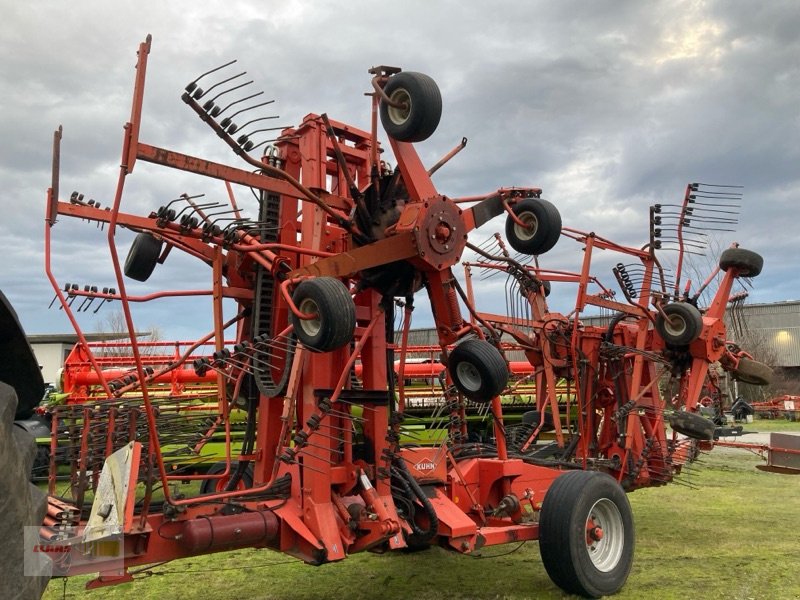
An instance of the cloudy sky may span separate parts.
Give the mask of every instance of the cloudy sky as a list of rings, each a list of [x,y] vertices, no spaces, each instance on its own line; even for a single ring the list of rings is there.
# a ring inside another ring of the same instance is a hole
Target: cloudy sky
[[[469,146],[434,177],[439,192],[455,196],[485,193],[504,186],[537,186],[561,210],[564,224],[638,247],[647,240],[648,205],[679,202],[688,181],[742,185],[744,194],[737,232],[716,235],[717,248],[735,241],[764,255],[765,267],[749,297],[752,303],[800,298],[795,259],[799,252],[796,199],[800,196],[800,8],[795,1],[642,2],[576,1],[474,2],[468,1],[222,2],[4,2],[0,30],[0,137],[0,192],[5,213],[0,222],[0,245],[4,254],[0,288],[12,300],[28,333],[70,331],[64,312],[47,308],[54,294],[44,274],[44,200],[49,181],[53,129],[62,124],[61,199],[75,189],[107,206],[111,203],[117,179],[123,125],[128,118],[137,44],[153,34],[141,137],[146,142],[237,165],[235,156],[179,100],[183,86],[204,70],[234,58],[274,103],[279,125],[297,124],[307,112],[321,113],[366,129],[369,122],[369,66],[385,64],[430,74],[441,87],[445,112],[435,135],[417,146],[424,161],[430,165],[465,136]],[[58,282],[114,286],[104,232],[89,224],[62,219],[53,229],[53,267]],[[144,214],[184,192],[225,200],[222,184],[140,163],[128,182],[122,209]],[[208,299],[187,302],[165,301],[136,309],[138,328],[158,326],[164,336],[193,339],[210,329]],[[208,273],[193,260],[173,253],[146,284],[129,284],[130,294],[164,288],[193,289],[208,287]],[[542,260],[542,266],[578,270],[581,258],[579,244],[565,238]],[[502,311],[497,282],[485,282],[482,308]],[[93,332],[112,305],[80,315],[81,327]],[[554,288],[553,301],[567,311],[575,290]],[[600,260],[597,274],[613,286],[608,267]],[[504,226],[500,219],[491,222],[475,240]],[[124,253],[133,236],[123,230],[118,239]],[[238,190],[240,202],[252,211],[247,190]],[[417,324],[426,325],[425,310]]]

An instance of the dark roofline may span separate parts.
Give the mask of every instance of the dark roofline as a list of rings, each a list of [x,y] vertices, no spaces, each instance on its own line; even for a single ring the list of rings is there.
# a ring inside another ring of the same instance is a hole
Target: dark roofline
[[[746,303],[741,306],[744,308],[754,307],[777,306],[792,305],[796,305],[800,304],[800,300],[796,300],[787,300],[771,302],[761,303]]]
[[[74,333],[58,333],[54,334],[32,334],[26,336],[30,344],[55,344],[59,343],[73,345],[78,342],[78,336]],[[128,333],[87,333],[83,335],[87,342],[98,342],[128,339]],[[152,332],[137,332],[135,337],[139,338],[151,335]]]

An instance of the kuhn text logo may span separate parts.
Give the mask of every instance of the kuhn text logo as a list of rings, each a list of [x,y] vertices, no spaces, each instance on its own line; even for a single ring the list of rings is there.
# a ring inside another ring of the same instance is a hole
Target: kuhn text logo
[[[430,472],[436,469],[436,465],[433,461],[429,460],[423,460],[413,466],[417,471],[425,473]]]

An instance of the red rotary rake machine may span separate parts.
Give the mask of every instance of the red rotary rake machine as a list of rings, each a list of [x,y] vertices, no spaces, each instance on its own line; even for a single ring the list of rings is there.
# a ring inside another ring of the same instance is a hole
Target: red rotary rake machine
[[[466,140],[428,170],[412,145],[434,133],[442,111],[439,89],[428,76],[385,66],[372,68],[371,127],[367,131],[312,113],[294,128],[264,127],[270,117],[250,117],[267,103],[247,91],[243,73],[227,77],[230,63],[201,75],[186,87],[181,99],[234,153],[245,167],[230,166],[144,143],[139,138],[150,38],[139,46],[131,118],[125,127],[118,185],[108,210],[74,192],[68,202],[59,199],[58,176],[61,130],[55,135],[53,184],[47,195],[46,233],[47,272],[60,304],[78,332],[89,367],[82,377],[101,391],[53,420],[53,432],[63,431],[64,417],[84,436],[72,459],[71,498],[52,498],[48,522],[51,539],[66,545],[119,539],[122,558],[80,554],[64,569],[68,574],[100,573],[90,587],[129,581],[132,567],[245,546],[270,548],[315,564],[341,560],[356,552],[416,549],[436,544],[464,553],[512,541],[539,540],[543,562],[553,581],[566,591],[593,597],[616,592],[625,582],[633,559],[634,527],[625,491],[670,481],[696,449],[696,439],[713,445],[714,425],[694,412],[711,362],[740,374],[755,362],[727,341],[723,315],[735,279],[758,275],[762,260],[754,253],[733,247],[721,255],[722,283],[704,314],[687,290],[670,289],[655,254],[662,232],[654,212],[650,243],[641,250],[620,246],[593,234],[562,228],[559,212],[536,188],[504,188],[480,197],[452,198],[438,192],[430,176],[462,148]],[[395,361],[404,362],[414,295],[423,289],[430,301],[445,373],[438,412],[445,435],[432,445],[404,444],[403,380],[394,380]],[[132,303],[202,295],[210,297],[214,329],[161,365],[150,365],[135,335]],[[51,229],[66,216],[104,225],[115,276],[115,288],[63,289],[50,269]],[[221,434],[226,442],[224,468],[212,473],[175,472],[176,429],[186,400],[156,390],[174,374],[215,386],[211,416],[206,415],[204,435]],[[223,181],[230,195],[224,206],[184,194],[143,217],[126,212],[123,191],[128,176],[141,161]],[[107,372],[80,331],[73,306],[75,298],[119,302],[130,333],[130,370]],[[487,250],[469,243],[470,233],[506,213],[508,243],[528,256],[545,254],[564,235],[585,248],[580,273],[548,271],[497,248]],[[521,309],[505,316],[479,311],[471,285],[462,287],[452,271],[470,247],[478,254],[477,265],[512,277]],[[195,257],[205,289],[157,291],[141,297],[127,293],[128,280],[147,281],[172,250]],[[536,384],[536,405],[513,430],[503,419],[510,347],[525,353]],[[590,271],[593,254],[603,248],[639,262],[638,280],[630,267],[615,269],[627,301],[617,301]],[[575,310],[567,315],[550,312],[545,299],[550,283],[573,282],[579,286]],[[469,439],[466,414],[477,405],[491,421],[493,436]],[[617,312],[605,327],[585,326],[579,318],[590,304]],[[246,216],[235,200],[232,185],[250,187],[257,199],[257,215]],[[679,216],[683,227],[700,196],[707,188],[690,187]],[[123,264],[115,236],[122,227],[137,233]],[[658,385],[665,372],[678,382],[677,400],[668,404]],[[179,493],[174,484],[194,479],[212,483],[196,494]],[[397,165],[393,170],[381,157],[379,119]],[[234,412],[244,416],[244,432],[234,452],[231,429]],[[394,342],[394,314],[399,305],[405,318],[400,343]],[[87,490],[95,494],[91,512],[82,504]]]

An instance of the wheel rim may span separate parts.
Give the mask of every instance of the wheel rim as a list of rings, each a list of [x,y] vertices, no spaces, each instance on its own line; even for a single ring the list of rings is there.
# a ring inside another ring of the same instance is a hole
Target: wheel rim
[[[621,514],[617,507],[611,500],[604,498],[597,501],[590,510],[586,521],[586,547],[588,555],[593,565],[600,571],[608,572],[614,569],[621,559],[624,548],[624,526]]]
[[[456,374],[461,385],[467,390],[473,392],[477,391],[481,388],[482,380],[480,373],[472,363],[465,361],[459,363],[456,368]]]
[[[519,214],[517,218],[525,224],[524,228],[515,222],[514,229],[515,235],[522,241],[527,241],[533,238],[536,234],[538,230],[538,218],[531,212],[526,211]]]
[[[411,97],[405,89],[399,88],[390,95],[391,102],[395,104],[403,104],[405,107],[400,108],[390,105],[387,106],[387,113],[392,122],[396,125],[402,125],[408,120],[411,110]]]
[[[226,477],[218,480],[215,486],[215,492],[224,492],[230,480],[230,477]],[[247,489],[247,487],[243,479],[240,479],[237,483],[235,490],[237,491]]]
[[[310,319],[300,319],[300,326],[305,334],[311,337],[316,336],[319,332],[321,328],[321,321],[319,315],[319,309],[316,303],[311,298],[307,298],[302,300],[298,308],[301,313],[306,314],[312,314],[316,316]]]
[[[680,337],[687,331],[687,323],[680,315],[674,314],[664,320],[664,329],[666,333],[673,337]]]

